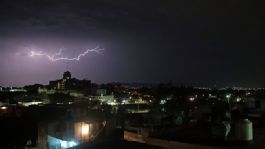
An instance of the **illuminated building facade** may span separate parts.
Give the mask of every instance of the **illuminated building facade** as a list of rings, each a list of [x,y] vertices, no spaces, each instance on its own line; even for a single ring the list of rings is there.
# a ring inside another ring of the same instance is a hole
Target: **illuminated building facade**
[[[48,148],[48,149],[52,148],[65,149],[73,147],[81,143],[83,143],[91,141],[91,140],[96,138],[99,133],[105,128],[105,124],[104,126],[103,123],[106,124],[106,121],[93,121],[95,122],[87,121],[80,121],[66,120],[62,120],[64,121],[59,121],[43,122],[39,124],[38,131],[38,139],[37,144],[38,148]]]

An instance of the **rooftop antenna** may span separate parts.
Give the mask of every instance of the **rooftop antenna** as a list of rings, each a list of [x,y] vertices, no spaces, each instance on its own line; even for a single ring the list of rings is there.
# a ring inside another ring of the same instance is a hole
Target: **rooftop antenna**
[[[66,65],[66,71],[69,71],[69,62],[67,60]]]

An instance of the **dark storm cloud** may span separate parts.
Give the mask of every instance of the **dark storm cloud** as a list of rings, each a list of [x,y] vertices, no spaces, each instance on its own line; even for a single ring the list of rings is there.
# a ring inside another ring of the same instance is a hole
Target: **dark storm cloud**
[[[264,86],[265,80],[263,76],[265,75],[263,57],[265,25],[264,18],[263,2],[245,2],[237,0],[225,1],[208,0],[204,1],[188,0],[183,1],[169,0],[54,0],[24,0],[2,0],[0,4],[0,57],[5,57],[21,51],[21,47],[32,45],[46,49],[57,49],[64,45],[72,49],[81,49],[87,46],[92,47],[99,44],[107,49],[102,56],[92,56],[77,64],[73,64],[72,68],[76,76],[83,78],[88,77],[94,81],[100,82],[109,81],[138,82],[159,82],[172,80],[177,83],[186,83],[206,85],[225,85]],[[36,80],[17,81],[19,85],[40,81],[45,84],[50,78],[45,76],[56,78],[63,71],[64,63],[49,64],[49,73],[33,67],[28,68],[28,73],[22,75],[33,76]],[[17,73],[19,65],[14,62],[12,68],[8,67],[6,59],[1,59],[2,70],[0,75],[1,83],[8,85],[17,77],[10,77],[8,73]],[[21,60],[19,64],[27,68],[27,60]],[[36,76],[36,70],[42,71],[43,75]],[[84,67],[89,64],[89,68]]]

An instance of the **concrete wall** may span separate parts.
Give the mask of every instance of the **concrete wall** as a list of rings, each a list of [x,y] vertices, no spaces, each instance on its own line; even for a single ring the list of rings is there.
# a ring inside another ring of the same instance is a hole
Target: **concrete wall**
[[[204,145],[200,145],[194,144],[184,143],[173,141],[160,139],[152,138],[145,138],[142,136],[136,133],[125,131],[124,132],[124,139],[128,141],[134,141],[142,143],[145,143],[150,145],[157,146],[164,148],[171,149],[221,149],[223,148],[208,146]]]

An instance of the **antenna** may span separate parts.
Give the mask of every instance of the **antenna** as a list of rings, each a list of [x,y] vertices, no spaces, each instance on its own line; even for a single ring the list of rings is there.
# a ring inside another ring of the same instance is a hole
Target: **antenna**
[[[66,71],[69,71],[69,62],[67,60],[66,65]]]

